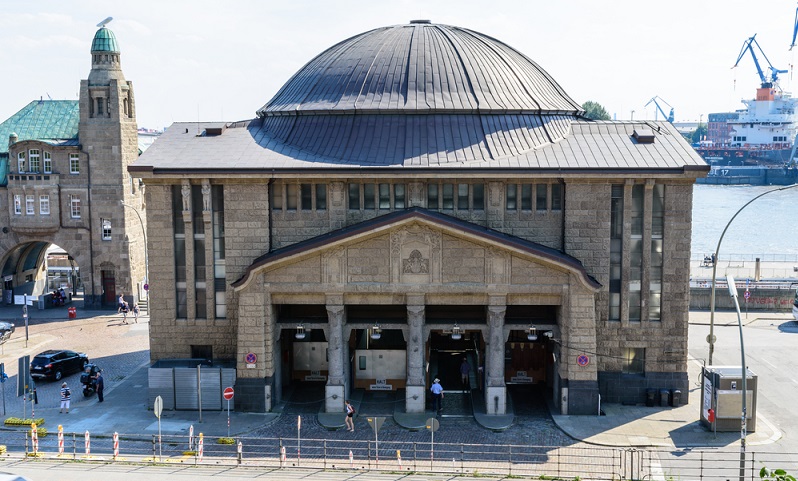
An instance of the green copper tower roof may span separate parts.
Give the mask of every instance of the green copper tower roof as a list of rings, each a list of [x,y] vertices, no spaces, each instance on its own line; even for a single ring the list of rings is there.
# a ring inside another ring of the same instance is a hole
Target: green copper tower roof
[[[97,51],[116,52],[120,52],[116,38],[113,32],[105,27],[101,27],[96,33],[92,42],[91,51],[93,52]]]

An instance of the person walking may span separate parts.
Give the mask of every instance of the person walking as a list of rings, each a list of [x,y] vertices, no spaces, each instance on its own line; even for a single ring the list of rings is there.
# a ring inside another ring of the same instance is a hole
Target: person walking
[[[432,394],[432,408],[433,412],[437,412],[439,415],[442,410],[442,399],[444,398],[443,389],[438,378],[435,378],[431,387],[430,390]]]
[[[95,379],[95,386],[98,397],[98,402],[103,402],[104,398],[103,394],[104,384],[104,379],[102,375],[102,370],[98,370]]]
[[[123,294],[120,294],[118,300],[118,313],[121,313],[123,308],[125,305],[126,304],[124,298]]]
[[[62,382],[60,393],[61,395],[61,400],[60,409],[59,413],[69,412],[71,393],[68,387],[66,382]]]
[[[127,324],[127,320],[126,322],[127,316],[129,311],[127,302],[123,301],[120,308],[121,312],[123,316],[123,324]]]
[[[470,384],[470,372],[471,368],[465,357],[464,357],[460,366],[461,382],[464,390],[469,388]]]
[[[354,432],[354,428],[353,417],[355,413],[355,410],[350,401],[346,399],[345,404],[345,410],[346,412],[345,423],[347,427],[347,431]]]
[[[132,310],[134,319],[134,322],[137,323],[137,321],[139,314],[139,308],[137,303],[134,303]]]

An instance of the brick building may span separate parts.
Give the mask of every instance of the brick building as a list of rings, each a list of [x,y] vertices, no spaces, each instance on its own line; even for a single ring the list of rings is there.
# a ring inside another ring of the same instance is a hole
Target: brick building
[[[128,175],[127,167],[138,155],[135,103],[132,83],[125,80],[120,63],[121,54],[114,34],[105,26],[96,32],[91,45],[91,68],[88,79],[80,81],[79,100],[35,100],[0,125],[0,197],[6,200],[7,208],[0,213],[0,247],[5,301],[10,302],[13,296],[47,294],[43,265],[48,245],[57,244],[68,254],[82,281],[86,306],[114,306],[118,295],[123,294],[131,301],[142,292],[146,271],[144,249],[144,216],[139,220],[136,210],[143,211],[143,198],[138,182]],[[68,290],[76,291],[75,276]]]
[[[540,66],[502,42],[466,29],[417,21],[358,34],[321,53],[297,72],[251,121],[223,123],[175,123],[128,171],[145,182],[152,281],[150,337],[152,360],[197,357],[236,361],[236,409],[267,411],[292,390],[317,385],[328,412],[342,411],[344,399],[358,392],[390,391],[408,412],[423,412],[430,382],[439,376],[445,389],[476,397],[488,413],[506,413],[509,398],[533,385],[535,395],[550,397],[564,414],[596,413],[599,393],[603,402],[643,402],[647,388],[674,388],[688,394],[687,347],[692,190],[696,178],[707,174],[708,166],[668,122],[593,121]],[[469,384],[458,390],[462,358],[469,364]]]

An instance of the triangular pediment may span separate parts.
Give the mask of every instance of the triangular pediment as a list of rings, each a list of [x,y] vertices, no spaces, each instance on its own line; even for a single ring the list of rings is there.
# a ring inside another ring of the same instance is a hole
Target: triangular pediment
[[[386,215],[276,250],[257,259],[248,268],[244,276],[233,284],[234,289],[242,290],[260,273],[268,283],[316,283],[340,286],[348,284],[486,285],[541,284],[566,284],[572,276],[594,292],[602,286],[586,272],[580,261],[560,251],[441,214],[415,208]]]

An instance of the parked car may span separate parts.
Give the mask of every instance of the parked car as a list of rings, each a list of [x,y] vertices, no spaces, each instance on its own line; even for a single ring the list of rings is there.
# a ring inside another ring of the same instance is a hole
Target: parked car
[[[0,321],[0,344],[1,344],[8,340],[13,332],[14,332],[15,328],[14,324],[10,322]]]
[[[84,353],[79,353],[69,350],[49,350],[36,355],[31,362],[30,369],[31,376],[35,378],[44,378],[57,381],[61,379],[64,375],[82,371],[89,362],[88,356]]]

